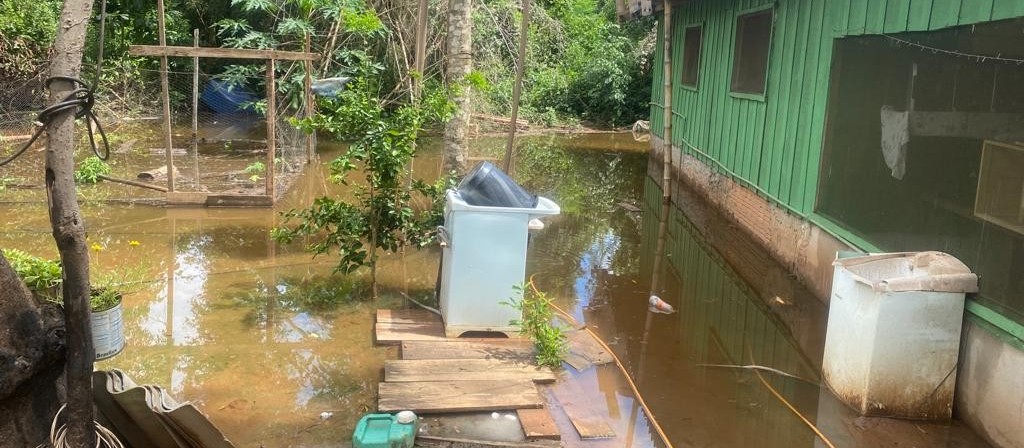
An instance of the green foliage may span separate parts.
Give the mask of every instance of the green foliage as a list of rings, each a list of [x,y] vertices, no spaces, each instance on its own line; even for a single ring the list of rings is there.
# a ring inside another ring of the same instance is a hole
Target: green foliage
[[[522,320],[511,320],[511,324],[520,328],[520,333],[533,339],[536,352],[536,361],[540,366],[560,367],[567,350],[567,339],[561,328],[553,324],[553,313],[551,305],[551,300],[546,294],[531,287],[529,288],[519,286],[515,288],[521,297],[520,299],[513,298],[504,303],[522,312]]]
[[[30,290],[42,296],[54,296],[59,293],[57,289],[62,281],[62,269],[59,261],[44,259],[16,249],[2,249],[3,255],[18,275]]]
[[[123,296],[122,293],[114,289],[92,287],[90,298],[90,308],[92,312],[99,312],[109,310],[121,302]]]
[[[406,168],[416,153],[415,141],[422,126],[427,122],[447,120],[455,110],[444,91],[436,88],[427,90],[420,101],[388,110],[374,88],[379,82],[368,69],[364,76],[353,80],[337,99],[322,102],[319,114],[309,119],[295,120],[296,125],[307,131],[315,129],[351,142],[348,151],[330,163],[330,176],[333,182],[348,184],[352,173],[360,169],[363,175],[353,202],[327,197],[317,198],[310,208],[285,212],[285,226],[273,230],[272,235],[279,242],[289,243],[300,237],[314,237],[306,249],[316,254],[338,253],[338,272],[351,272],[362,266],[375,267],[377,249],[394,252],[405,246],[423,246],[432,240],[443,197],[444,184],[428,185],[421,182],[414,183],[412,188],[406,188]],[[425,197],[432,203],[426,211],[413,209],[414,193]]]
[[[111,167],[104,161],[95,156],[91,156],[83,161],[75,172],[74,177],[77,183],[82,184],[94,184],[98,182],[101,175],[106,175],[111,173]]]
[[[0,1],[0,80],[9,79],[22,79],[28,76],[32,76],[45,61],[49,47],[55,36],[57,23],[62,2],[57,0],[43,0],[39,1]]]
[[[647,116],[650,87],[654,29],[652,20],[646,19],[623,25],[616,24],[613,2],[602,0],[551,0],[541,2],[531,10],[527,63],[520,111],[526,119],[552,125],[570,124],[576,120],[584,120],[597,125],[625,125]],[[507,0],[485,0],[474,14],[475,64],[495,87],[478,99],[483,100],[482,110],[503,115],[509,110],[516,60],[515,42],[518,38],[520,18],[518,2]]]

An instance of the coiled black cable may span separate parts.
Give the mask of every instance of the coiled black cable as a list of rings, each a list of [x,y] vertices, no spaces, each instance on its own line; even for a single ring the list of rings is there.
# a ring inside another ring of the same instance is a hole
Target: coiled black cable
[[[46,130],[56,116],[70,109],[77,109],[74,115],[76,119],[86,118],[86,124],[91,148],[96,157],[102,160],[108,160],[110,153],[109,142],[100,122],[92,110],[95,103],[95,91],[99,83],[102,70],[105,35],[106,0],[102,0],[100,12],[96,69],[92,86],[77,78],[66,76],[52,76],[46,79],[45,86],[48,90],[53,81],[65,81],[72,84],[73,90],[64,99],[45,108],[37,114],[35,122],[36,128],[29,140],[10,156],[0,160],[0,166],[5,166],[22,155]],[[95,138],[95,132],[98,132],[103,144],[103,152],[100,151]]]

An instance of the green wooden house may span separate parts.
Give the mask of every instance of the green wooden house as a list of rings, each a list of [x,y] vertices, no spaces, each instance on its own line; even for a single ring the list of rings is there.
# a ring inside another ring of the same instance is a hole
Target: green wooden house
[[[672,2],[668,8],[658,1],[632,0],[618,4],[622,16],[653,14],[660,17],[650,112],[654,160],[660,160],[668,130],[675,180],[701,191],[791,267],[823,298],[827,299],[835,250],[896,251],[940,250],[958,257],[980,275],[981,292],[969,299],[957,389],[957,413],[996,446],[1024,447],[1024,427],[1018,410],[1024,399],[1024,220],[1024,0],[695,0]]]

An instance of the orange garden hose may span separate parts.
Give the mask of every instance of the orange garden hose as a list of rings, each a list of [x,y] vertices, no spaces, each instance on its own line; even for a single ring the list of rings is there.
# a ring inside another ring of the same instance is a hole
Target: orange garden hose
[[[631,389],[636,399],[644,411],[652,425],[667,448],[673,448],[673,446],[651,411],[643,399],[636,385],[620,360],[615,354],[613,350],[595,333],[585,326],[581,328],[591,335],[613,359],[615,363],[622,373]],[[574,325],[578,325],[578,322],[569,314],[551,302],[552,307]],[[535,294],[541,294],[532,281],[535,274],[530,277],[528,283]]]

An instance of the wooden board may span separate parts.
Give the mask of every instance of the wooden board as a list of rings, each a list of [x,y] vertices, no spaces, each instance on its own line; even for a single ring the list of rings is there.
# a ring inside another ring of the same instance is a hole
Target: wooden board
[[[379,322],[409,324],[437,324],[441,326],[442,322],[439,316],[429,311],[420,309],[406,309],[394,310],[382,309],[376,311],[376,321]]]
[[[401,358],[408,360],[439,359],[532,359],[535,353],[532,342],[525,340],[497,340],[493,342],[484,342],[449,340],[447,341],[403,341],[401,345]]]
[[[386,360],[384,367],[386,382],[434,382],[457,381],[492,380],[524,380],[542,383],[548,383],[556,381],[556,374],[549,368],[538,367],[529,363],[510,360],[476,359],[442,359],[440,360]]]
[[[541,439],[560,440],[561,436],[556,424],[547,408],[539,409],[521,409],[517,410],[519,420],[525,435],[528,440]]]
[[[411,410],[418,413],[440,413],[499,410],[529,408],[541,408],[544,403],[533,382],[528,380],[490,381],[415,382],[393,383],[384,382],[379,385],[378,411],[386,412],[404,410]]]
[[[274,201],[272,197],[264,195],[242,195],[220,194],[210,194],[207,198],[206,205],[209,207],[268,207],[272,206]]]
[[[584,370],[592,365],[599,365],[613,362],[613,358],[599,343],[592,334],[585,330],[577,330],[566,333],[569,353],[566,357],[566,361],[578,370]]]
[[[577,431],[581,439],[615,438],[615,433],[605,420],[605,417],[597,410],[605,408],[591,402],[586,392],[578,385],[570,381],[561,383],[553,388],[555,395],[562,409]]]
[[[375,336],[377,344],[388,345],[397,345],[404,341],[416,340],[417,341],[443,341],[447,339],[444,334],[443,327],[439,324],[407,324],[399,323],[377,322],[375,330]]]

